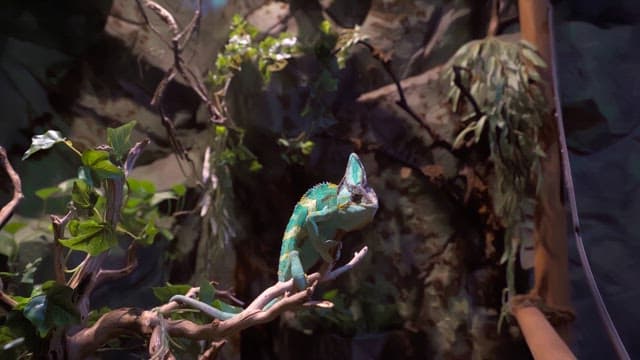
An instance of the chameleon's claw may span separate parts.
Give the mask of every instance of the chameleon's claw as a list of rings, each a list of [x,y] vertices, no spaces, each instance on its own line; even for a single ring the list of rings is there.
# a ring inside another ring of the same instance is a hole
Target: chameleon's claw
[[[318,252],[325,262],[331,263],[335,261],[335,260],[339,258],[340,250],[342,245],[341,242],[333,240],[325,240],[322,244],[320,249],[318,249]]]

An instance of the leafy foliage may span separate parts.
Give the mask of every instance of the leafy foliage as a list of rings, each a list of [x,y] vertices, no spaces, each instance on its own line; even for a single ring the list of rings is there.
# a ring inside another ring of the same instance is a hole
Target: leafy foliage
[[[156,228],[157,221],[162,218],[157,206],[161,201],[177,199],[187,191],[183,185],[175,186],[169,191],[157,192],[153,183],[126,178],[122,166],[124,158],[131,148],[130,137],[135,123],[131,122],[115,129],[108,129],[109,144],[98,149],[88,149],[82,152],[74,148],[71,142],[55,131],[49,131],[42,135],[34,136],[32,145],[25,155],[25,159],[37,151],[47,149],[62,141],[79,156],[79,169],[77,178],[67,180],[56,186],[37,190],[36,195],[44,200],[54,196],[67,198],[70,218],[67,226],[69,237],[62,233],[59,243],[70,251],[79,251],[95,256],[118,246],[119,236],[123,234],[145,245],[152,244],[157,233],[162,232],[170,238],[169,230]],[[60,329],[79,322],[80,316],[74,302],[74,290],[67,286],[51,281],[34,285],[29,297],[12,296],[17,305],[0,328],[0,338],[11,342],[25,335],[32,333],[37,337],[43,338],[49,335],[53,329]],[[6,225],[0,234],[0,251],[11,258],[18,252],[18,243],[14,237],[27,224],[17,222]],[[22,273],[3,273],[19,279],[20,283],[30,285],[34,283],[33,276],[38,266],[38,261],[27,265]],[[108,219],[106,213],[118,211],[119,216]],[[74,273],[80,270],[81,266],[69,271]]]
[[[472,42],[460,48],[451,61],[451,66],[443,75],[452,85],[449,95],[454,111],[464,111],[464,127],[455,139],[454,148],[476,145],[487,139],[496,179],[492,189],[493,209],[505,227],[505,248],[501,262],[508,262],[508,289],[511,294],[515,294],[514,273],[515,257],[520,246],[526,241],[530,241],[536,197],[542,183],[541,160],[545,156],[539,137],[545,117],[549,115],[541,87],[542,80],[537,68],[546,66],[532,45],[524,41],[509,43],[493,38]],[[478,105],[478,112],[469,103],[461,108],[463,94],[460,88],[454,84],[457,76],[453,66],[459,66],[461,70],[458,74],[463,85]]]
[[[77,323],[79,322],[80,318],[79,314],[72,301],[73,290],[66,286],[57,284],[53,281],[49,281],[39,286],[35,287],[31,297],[25,305],[16,307],[18,310],[22,309],[24,315],[36,328],[41,337],[45,337],[51,329],[58,328]]]
[[[236,72],[240,70],[244,62],[252,62],[257,64],[264,81],[268,83],[272,72],[281,70],[287,65],[287,61],[295,54],[299,52],[297,38],[286,33],[281,33],[278,37],[266,36],[262,41],[256,42],[258,30],[240,16],[236,14],[233,18],[228,42],[223,51],[219,53],[215,61],[215,68],[209,75],[209,79],[214,89],[225,87]]]

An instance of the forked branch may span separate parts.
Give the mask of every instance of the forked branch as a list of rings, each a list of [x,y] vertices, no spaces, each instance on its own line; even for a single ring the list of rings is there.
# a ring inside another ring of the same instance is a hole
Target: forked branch
[[[151,310],[144,310],[132,308],[122,308],[113,310],[105,314],[92,326],[67,337],[67,346],[69,359],[81,359],[90,355],[110,340],[120,336],[135,333],[153,338],[150,354],[170,358],[174,357],[166,347],[160,344],[167,343],[161,336],[180,337],[195,340],[206,340],[212,344],[206,353],[208,359],[223,346],[225,339],[247,328],[271,321],[286,311],[299,309],[306,304],[318,283],[331,280],[352,268],[363,259],[367,251],[366,247],[355,254],[349,263],[326,274],[318,271],[307,276],[309,287],[296,293],[293,281],[279,282],[266,289],[248,306],[244,310],[228,320],[215,320],[206,324],[198,324],[188,320],[167,320],[164,316],[180,308],[177,302],[170,302]],[[193,288],[185,295],[193,296],[199,289]],[[272,306],[264,309],[273,299],[280,299]]]

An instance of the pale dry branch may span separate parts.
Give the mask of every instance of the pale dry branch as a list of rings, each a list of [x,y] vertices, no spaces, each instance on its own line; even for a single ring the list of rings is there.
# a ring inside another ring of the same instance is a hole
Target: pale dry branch
[[[364,257],[368,251],[368,247],[364,246],[360,251],[355,252],[353,258],[346,264],[341,267],[331,271],[324,276],[320,281],[324,282],[333,280],[344,273],[354,268]]]
[[[8,220],[12,214],[16,206],[17,206],[24,196],[23,195],[21,185],[21,180],[18,174],[17,174],[9,161],[6,150],[0,145],[0,161],[11,181],[13,186],[13,195],[11,200],[5,205],[0,210],[0,228],[2,228]]]
[[[81,359],[90,355],[110,340],[123,335],[136,334],[150,336],[149,352],[157,359],[170,359],[174,357],[166,346],[165,336],[180,337],[195,340],[204,340],[212,342],[200,359],[211,359],[224,344],[226,338],[234,335],[247,328],[272,321],[284,312],[299,309],[306,305],[317,284],[321,281],[328,281],[351,269],[365,257],[368,247],[364,247],[345,265],[327,274],[316,272],[306,276],[310,287],[296,293],[293,280],[278,282],[266,289],[243,311],[231,318],[223,321],[215,319],[208,324],[199,324],[186,320],[167,320],[162,316],[179,308],[178,302],[170,302],[149,311],[130,308],[115,309],[102,316],[93,326],[81,330],[67,338],[68,359]],[[186,296],[192,297],[200,290],[195,286],[187,292]],[[265,306],[275,299],[279,300],[265,310]]]
[[[156,14],[169,28],[174,35],[176,35],[180,32],[176,21],[172,14],[166,9],[155,2],[150,0],[143,0],[144,5]],[[145,14],[145,20],[149,21],[147,20]]]

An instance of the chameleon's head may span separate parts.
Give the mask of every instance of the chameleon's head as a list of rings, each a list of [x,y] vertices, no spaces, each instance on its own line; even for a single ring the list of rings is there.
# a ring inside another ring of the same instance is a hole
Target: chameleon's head
[[[338,187],[337,199],[338,209],[340,213],[345,215],[345,219],[347,219],[354,229],[364,226],[370,222],[378,209],[378,201],[377,196],[373,189],[368,185],[365,169],[359,158],[355,153],[351,153],[348,162],[345,173]]]

